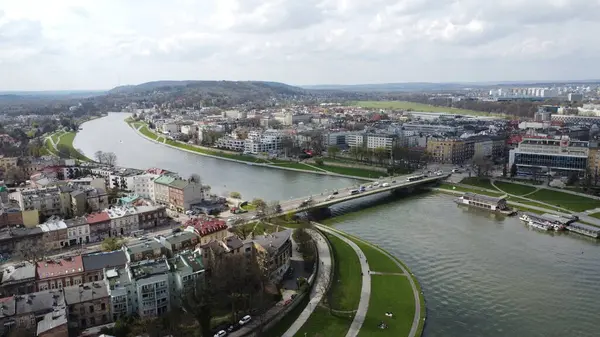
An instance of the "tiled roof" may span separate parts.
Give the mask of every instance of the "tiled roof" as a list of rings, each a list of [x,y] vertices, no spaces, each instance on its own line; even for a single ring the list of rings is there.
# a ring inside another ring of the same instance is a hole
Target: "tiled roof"
[[[154,180],[154,182],[160,184],[164,185],[168,185],[176,179],[174,178],[166,175],[162,175]]]
[[[37,262],[37,272],[39,279],[44,279],[68,275],[80,273],[84,271],[83,267],[82,256],[77,256],[58,260],[48,260]]]
[[[179,179],[176,179],[169,184],[170,187],[178,189],[182,189],[186,187],[189,183],[187,181]]]
[[[95,224],[97,223],[110,221],[110,218],[107,212],[101,211],[103,212],[92,213],[86,216],[88,224]]]
[[[226,230],[228,227],[224,221],[219,219],[213,218],[194,218],[196,219],[191,219],[186,222],[186,226],[193,226],[200,235],[201,236],[208,235],[208,234],[224,230]]]

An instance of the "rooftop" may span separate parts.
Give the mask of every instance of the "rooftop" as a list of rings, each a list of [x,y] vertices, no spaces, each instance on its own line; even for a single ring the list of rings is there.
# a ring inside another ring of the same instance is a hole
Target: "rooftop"
[[[80,273],[84,271],[83,266],[82,257],[79,255],[72,257],[67,257],[63,259],[49,259],[45,261],[37,262],[37,272],[39,279],[43,279],[57,277],[72,274]]]
[[[16,295],[14,296],[16,303],[16,314],[21,315],[31,313],[37,314],[50,311],[54,308],[64,305],[64,294],[62,289],[57,289],[55,290],[47,290],[25,295]]]
[[[194,227],[201,237],[218,231],[227,230],[228,226],[227,226],[225,221],[215,218],[203,218],[199,217],[197,218],[191,219],[186,222],[185,225]]]
[[[186,231],[182,231],[184,232],[174,233],[165,237],[164,236],[165,242],[166,241],[171,244],[176,244],[191,240],[192,240],[198,236],[194,233]]]
[[[134,265],[130,267],[131,272],[134,279],[139,279],[147,277],[154,275],[168,273],[170,270],[170,268],[167,261],[163,259],[159,260],[153,261],[143,261]]]
[[[204,270],[204,266],[202,262],[202,256],[199,252],[186,251],[179,254],[178,257],[177,265],[179,268],[182,264],[186,266],[191,268],[193,272],[197,272],[203,270]]]
[[[83,266],[85,271],[100,270],[107,268],[123,267],[127,264],[127,259],[124,251],[120,250],[115,251],[98,253],[83,255],[82,260]]]
[[[65,300],[68,305],[86,302],[97,299],[104,298],[108,297],[108,290],[103,280],[98,282],[91,282],[74,286],[66,287],[64,289],[64,294]]]
[[[59,230],[66,229],[67,227],[66,223],[62,220],[51,220],[37,226],[44,232],[47,232]]]
[[[243,242],[236,236],[231,236],[226,238],[226,242],[225,242],[227,246],[230,250],[234,250],[242,247],[243,246]]]
[[[168,185],[174,181],[175,181],[175,178],[171,176],[165,175],[161,175],[161,176],[155,179],[154,182],[158,184],[167,185]]]
[[[163,245],[158,242],[157,241],[148,239],[131,245],[128,245],[124,246],[130,254],[136,254],[158,249],[162,249]]]
[[[37,335],[44,333],[61,326],[67,324],[66,306],[56,307],[52,312],[46,314],[41,321],[38,322],[37,327]]]
[[[36,266],[29,262],[22,262],[7,267],[3,270],[2,277],[2,285],[8,284],[12,282],[18,282],[30,279],[35,279],[36,273]]]
[[[278,251],[290,238],[292,234],[292,230],[289,229],[271,234],[267,234],[255,237],[252,241],[258,244],[266,249],[269,253],[273,253]]]
[[[107,212],[103,211],[89,214],[86,217],[88,224],[93,224],[110,221],[110,218]]]
[[[182,189],[186,188],[189,184],[189,182],[185,180],[180,179],[176,179],[169,183],[169,186],[178,189]]]
[[[495,197],[467,192],[463,194],[463,197],[467,197],[471,199],[475,199],[489,202],[496,203],[500,202],[501,200],[505,200],[505,198],[499,197]]]

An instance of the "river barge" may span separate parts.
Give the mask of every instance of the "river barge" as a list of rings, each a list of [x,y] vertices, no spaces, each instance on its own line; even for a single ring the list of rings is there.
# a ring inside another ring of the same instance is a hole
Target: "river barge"
[[[458,205],[464,205],[486,210],[507,215],[512,215],[517,214],[515,210],[508,207],[507,205],[506,198],[500,197],[494,197],[467,192],[460,197],[454,200]]]
[[[549,230],[560,231],[565,230],[568,225],[576,220],[575,217],[546,213],[541,215],[529,212],[525,212],[520,214],[519,219],[523,221],[529,225],[536,228],[544,230]]]
[[[586,224],[578,222],[573,222],[568,225],[567,228],[569,231],[588,236],[596,239],[600,238],[600,228]]]

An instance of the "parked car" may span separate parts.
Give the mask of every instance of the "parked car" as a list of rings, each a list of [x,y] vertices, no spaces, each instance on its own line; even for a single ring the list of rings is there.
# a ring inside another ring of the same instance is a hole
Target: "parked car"
[[[332,191],[334,192],[331,194],[336,195],[339,193],[336,189],[336,191]]]
[[[227,335],[227,332],[225,330],[221,330],[217,332],[214,336],[215,337],[223,337]]]
[[[392,183],[396,183],[397,181],[396,180],[392,180],[391,184]]]
[[[380,186],[385,187],[389,187],[390,186],[389,183],[384,183]]]
[[[242,319],[240,319],[239,323],[240,325],[244,325],[251,321],[251,316],[249,315],[245,315],[247,316],[242,317]]]
[[[334,199],[335,196],[333,195],[329,195],[327,198],[327,200],[331,200]]]

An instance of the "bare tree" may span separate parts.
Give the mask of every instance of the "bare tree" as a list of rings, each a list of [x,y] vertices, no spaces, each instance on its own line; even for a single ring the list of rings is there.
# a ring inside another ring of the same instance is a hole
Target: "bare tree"
[[[28,245],[23,243],[20,248],[17,249],[15,253],[20,259],[31,263],[35,265],[37,262],[42,261],[50,254],[46,247],[43,243],[39,243],[34,245],[32,244]]]
[[[117,157],[115,153],[113,152],[105,152],[107,153],[103,153],[104,164],[106,164],[110,166],[115,166],[117,162]]]
[[[94,157],[96,161],[97,162],[102,164],[104,161],[104,153],[101,151],[97,151],[94,153]]]
[[[201,184],[201,179],[200,175],[196,174],[192,174],[189,179],[190,182],[193,182],[197,184]]]

